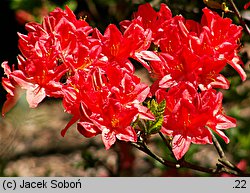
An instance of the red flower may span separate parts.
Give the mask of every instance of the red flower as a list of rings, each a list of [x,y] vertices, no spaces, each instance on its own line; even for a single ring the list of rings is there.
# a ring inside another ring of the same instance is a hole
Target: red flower
[[[102,107],[102,111],[99,115],[92,111],[87,111],[91,114],[89,115],[84,111],[85,117],[89,119],[88,124],[85,120],[87,119],[81,119],[78,125],[78,130],[87,137],[92,136],[96,134],[102,133],[102,140],[106,148],[109,149],[115,142],[117,137],[119,140],[135,142],[137,141],[137,136],[134,130],[131,125],[132,122],[138,114],[138,110],[133,107],[127,107],[123,106],[120,102],[114,99],[107,99],[107,103]],[[85,108],[90,109],[86,106],[82,106],[83,110]],[[91,122],[94,123],[95,124],[91,124]]]
[[[174,154],[177,159],[181,159],[188,150],[191,143],[199,144],[203,144],[212,143],[212,137],[208,127],[215,132],[224,139],[227,144],[229,140],[223,132],[225,129],[236,126],[234,119],[225,115],[222,109],[222,93],[216,93],[216,91],[212,89],[207,90],[200,93],[197,92],[195,87],[191,83],[185,82],[180,82],[178,85],[171,87],[168,93],[162,90],[158,90],[156,94],[157,99],[160,103],[164,98],[166,101],[165,119],[163,125],[162,132],[172,137],[173,137],[172,146]]]
[[[109,25],[103,35],[96,29],[92,29],[85,20],[77,20],[73,12],[67,6],[65,11],[58,8],[45,17],[42,24],[30,23],[26,25],[27,35],[19,34],[19,45],[22,55],[18,56],[18,70],[11,70],[5,61],[2,65],[6,76],[2,78],[2,83],[7,92],[7,99],[2,111],[3,115],[14,106],[19,96],[19,88],[26,90],[26,97],[30,107],[36,107],[46,96],[63,98],[63,104],[66,112],[73,116],[62,132],[63,137],[71,125],[78,121],[77,126],[78,131],[86,137],[93,137],[101,133],[104,144],[107,150],[115,143],[116,139],[134,142],[138,139],[132,124],[138,118],[143,119],[154,120],[153,114],[142,104],[148,96],[155,95],[158,102],[166,99],[166,107],[162,132],[172,137],[172,146],[175,157],[180,160],[188,150],[191,143],[201,144],[212,143],[211,132],[209,128],[223,138],[227,144],[229,140],[222,130],[235,126],[235,120],[225,115],[222,109],[222,94],[211,88],[229,88],[229,81],[220,73],[228,62],[240,75],[243,81],[247,78],[237,51],[242,28],[233,24],[230,19],[224,18],[206,8],[200,24],[191,20],[186,20],[181,16],[172,17],[172,13],[165,4],[161,4],[160,10],[156,12],[148,3],[140,6],[132,21],[121,21],[122,32],[114,25]],[[155,80],[150,92],[150,88],[134,75],[134,67],[131,60],[137,60],[147,69]]]
[[[143,63],[147,63],[142,59],[149,60],[159,60],[157,56],[152,52],[146,51],[149,47],[151,43],[152,36],[152,32],[148,29],[144,30],[141,26],[136,23],[131,23],[126,29],[123,35],[115,25],[111,24],[107,27],[103,35],[96,29],[93,36],[99,39],[102,43],[102,53],[109,62],[117,62],[122,68],[126,68],[128,70],[132,73],[134,72],[134,65],[130,62],[129,58],[133,58]]]
[[[88,67],[100,54],[100,49],[98,45],[98,40],[93,41],[93,38],[87,38],[92,29],[84,20],[78,20],[70,9],[66,7],[66,11],[61,10],[59,8],[50,13],[50,16],[45,17],[42,24],[32,23],[27,24],[26,27],[28,35],[19,34],[19,47],[23,56],[18,56],[18,70],[9,73],[8,75],[13,87],[18,87],[27,90],[26,97],[30,107],[35,108],[46,96],[53,97],[62,97],[61,86],[62,88],[61,78],[68,74],[73,74],[76,69]],[[7,104],[6,102],[4,113],[12,107],[17,100],[16,96],[9,95]],[[6,85],[8,81],[5,78],[3,82]]]
[[[172,18],[172,14],[171,11],[166,4],[161,4],[159,12],[156,12],[149,3],[145,3],[147,4],[140,5],[137,12],[133,14],[134,18],[132,21],[132,23],[136,23],[145,29],[150,29],[152,32],[152,41],[157,43],[159,34],[160,33],[162,32],[161,26],[170,19]],[[126,20],[119,23],[125,30],[130,24],[131,26],[131,22]]]
[[[78,68],[82,68],[88,66],[92,58],[88,58],[86,53],[87,53],[94,58],[93,53],[97,55],[101,50],[97,47],[98,43],[97,39],[95,41],[88,35],[92,32],[92,28],[83,20],[77,20],[76,17],[70,9],[66,7],[66,10],[64,11],[58,8],[51,12],[49,16],[45,17],[42,24],[32,23],[27,24],[26,28],[28,31],[28,35],[19,34],[19,46],[22,53],[24,57],[28,60],[33,60],[33,58],[46,58],[46,62],[48,67],[55,65],[63,65],[70,70],[74,71]]]
[[[20,91],[21,89],[13,79],[11,74],[12,74],[10,67],[9,67],[7,62],[3,62],[1,66],[3,69],[4,67],[4,72],[7,77],[2,77],[2,84],[4,88],[7,92],[7,96],[6,97],[7,99],[4,104],[2,108],[2,116],[6,116],[4,115],[12,108],[14,107],[20,97],[21,92]]]
[[[248,9],[249,5],[250,7],[250,2],[249,2],[244,5],[244,9]]]
[[[211,88],[218,88],[229,89],[229,81],[222,75],[220,73],[228,62],[240,75],[243,81],[246,79],[246,74],[241,66],[242,62],[237,54],[238,43],[241,33],[242,28],[233,24],[231,20],[227,18],[222,18],[217,14],[206,8],[203,10],[204,14],[200,24],[192,20],[186,20],[181,16],[176,16],[163,23],[161,26],[162,31],[158,35],[159,45],[158,54],[160,61],[150,61],[146,68],[150,71],[151,75],[156,81],[151,90],[157,90],[157,87],[163,88],[167,88],[181,81],[188,81],[200,87],[203,90]]]
[[[202,67],[202,63],[199,63],[199,60],[197,56],[193,55],[193,53],[191,53],[189,49],[183,48],[181,52],[179,57],[174,57],[166,53],[161,53],[159,54],[160,62],[156,61],[152,61],[150,64],[151,70],[151,76],[156,80],[153,84],[152,87],[159,88],[157,87],[164,88],[169,88],[174,85],[178,83],[180,81],[187,81],[192,82],[192,83],[197,85],[197,71]]]
[[[220,73],[225,66],[225,61],[219,60],[215,61],[213,58],[207,57],[203,57],[202,60],[202,65],[200,69],[196,71],[197,77],[197,82],[201,90],[205,90],[211,88],[219,88],[228,89],[230,85],[229,81],[221,74]]]
[[[35,19],[33,15],[28,12],[24,10],[18,10],[15,12],[16,20],[18,21],[19,25],[24,25],[28,22],[34,21]]]
[[[8,66],[6,61],[2,66],[6,72],[7,78],[3,78],[2,84],[6,89],[8,93],[7,101],[5,102],[3,110],[3,114],[7,113],[15,104],[19,98],[19,94],[16,91],[20,88],[26,90],[26,98],[28,103],[31,108],[35,108],[46,96],[52,96],[56,97],[61,96],[61,83],[58,82],[61,75],[61,73],[54,71],[49,71],[43,68],[42,62],[40,63],[41,65],[36,67],[36,74],[29,77],[24,71],[20,70],[15,70],[11,72]],[[22,69],[22,67],[26,62],[23,58],[19,57],[19,68]],[[29,65],[29,67],[34,67],[36,66]]]
[[[80,119],[77,127],[78,131],[86,137],[92,137],[101,133],[103,141],[107,149],[116,141],[116,139],[128,141],[136,141],[137,138],[134,130],[131,126],[131,123],[135,120],[138,115],[143,119],[154,119],[154,116],[150,113],[148,109],[140,104],[145,100],[149,93],[149,88],[147,85],[140,83],[140,79],[124,70],[113,64],[107,63],[107,65],[100,68],[93,69],[89,72],[85,71],[79,71],[75,75],[68,79],[67,84],[63,90],[65,94],[64,101],[64,105],[67,112],[73,114],[73,118],[62,132],[63,136],[71,124]]]
[[[217,66],[218,66],[217,62],[222,64],[218,69],[222,69],[227,63],[231,65],[239,74],[244,82],[245,78],[246,80],[246,75],[244,71],[241,67],[242,63],[238,55],[237,47],[239,47],[238,42],[241,36],[242,32],[242,27],[232,24],[232,20],[228,18],[221,18],[218,14],[213,12],[207,8],[203,9],[204,14],[202,18],[200,27],[198,27],[192,20],[191,24],[188,20],[186,25],[192,30],[190,35],[191,41],[191,48],[193,52],[201,57],[201,63],[204,56],[209,57],[215,61],[211,61],[211,65],[215,65],[214,69],[216,70]],[[192,29],[192,25],[195,25],[196,27]]]

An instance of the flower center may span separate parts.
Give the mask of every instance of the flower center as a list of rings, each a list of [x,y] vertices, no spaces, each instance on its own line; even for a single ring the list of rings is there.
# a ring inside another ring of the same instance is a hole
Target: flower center
[[[118,119],[115,117],[113,117],[111,121],[112,128],[113,127],[118,127],[119,125],[119,119]]]

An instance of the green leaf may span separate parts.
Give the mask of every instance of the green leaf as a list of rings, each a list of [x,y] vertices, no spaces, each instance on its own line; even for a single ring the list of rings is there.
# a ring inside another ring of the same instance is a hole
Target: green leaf
[[[166,105],[166,100],[164,100],[158,105],[158,109],[156,110],[158,110],[158,114],[161,115],[163,115],[165,111]]]
[[[158,117],[157,117],[156,121],[152,121],[152,123],[150,127],[148,129],[148,133],[150,134],[154,134],[159,132],[162,126],[164,119],[163,115],[162,115]]]
[[[155,117],[155,121],[146,121],[146,128],[144,128],[146,136],[147,135],[149,135],[154,134],[159,132],[162,126],[164,119],[164,114],[166,105],[166,101],[164,100],[162,101],[158,104],[155,99],[153,99],[147,102],[147,106],[154,115]]]

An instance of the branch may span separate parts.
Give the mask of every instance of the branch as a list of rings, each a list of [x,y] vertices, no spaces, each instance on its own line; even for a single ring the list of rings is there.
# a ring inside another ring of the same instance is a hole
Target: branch
[[[132,143],[133,146],[142,151],[154,159],[158,161],[162,164],[168,167],[175,168],[186,168],[194,170],[201,172],[208,173],[214,175],[218,175],[224,173],[237,175],[235,176],[249,176],[249,174],[244,174],[239,168],[234,165],[229,161],[227,159],[223,150],[218,141],[211,131],[210,131],[212,135],[214,145],[218,153],[220,158],[217,160],[221,163],[216,164],[216,168],[208,168],[194,164],[187,162],[184,158],[184,157],[180,160],[175,160],[175,162],[166,160],[153,153],[148,147],[143,140],[139,142],[135,143]],[[160,131],[159,133],[160,137],[171,152],[173,157],[175,158],[173,152],[172,153],[172,148],[170,144],[170,141],[164,137],[164,136]]]
[[[217,139],[212,132],[213,131],[210,131],[212,136],[213,143],[218,153],[220,158],[217,160],[225,166],[231,169],[232,170],[237,172],[236,176],[237,175],[243,175],[243,173],[238,167],[233,164],[227,159],[223,150],[220,144]]]
[[[175,168],[185,168],[192,169],[198,171],[215,175],[216,174],[220,174],[224,172],[232,174],[230,173],[233,173],[222,169],[220,169],[224,167],[222,166],[221,168],[219,164],[217,167],[218,168],[207,168],[200,166],[192,164],[184,160],[180,160],[176,162],[169,161],[162,158],[152,152],[144,142],[138,142],[136,143],[132,142],[131,144],[138,149],[142,151],[154,159],[158,161],[162,164],[168,167]]]
[[[198,171],[207,173],[215,175],[215,174],[219,174],[222,173],[219,168],[220,167],[213,169],[215,168],[206,168],[201,166],[195,165],[184,160],[182,162],[181,160],[180,166],[184,168],[192,169]]]
[[[228,0],[232,7],[234,12],[238,18],[241,24],[245,30],[248,34],[249,36],[250,34],[250,30],[242,17],[240,13],[233,0]]]
[[[170,140],[165,138],[163,134],[160,132],[159,133],[160,137],[161,137],[165,144],[171,152],[172,154],[173,155],[174,155],[172,150],[172,148],[170,144],[171,144]],[[176,158],[174,156],[172,157]]]
[[[165,160],[152,152],[144,142],[136,143],[132,142],[131,144],[138,149],[142,151],[154,159],[158,161],[162,164],[168,167],[177,168],[178,168],[178,164],[175,163],[170,161]]]
[[[214,135],[210,129],[209,130],[212,136],[212,140],[215,147],[218,153],[220,158],[224,158],[225,156],[225,154],[222,148],[217,139]]]

